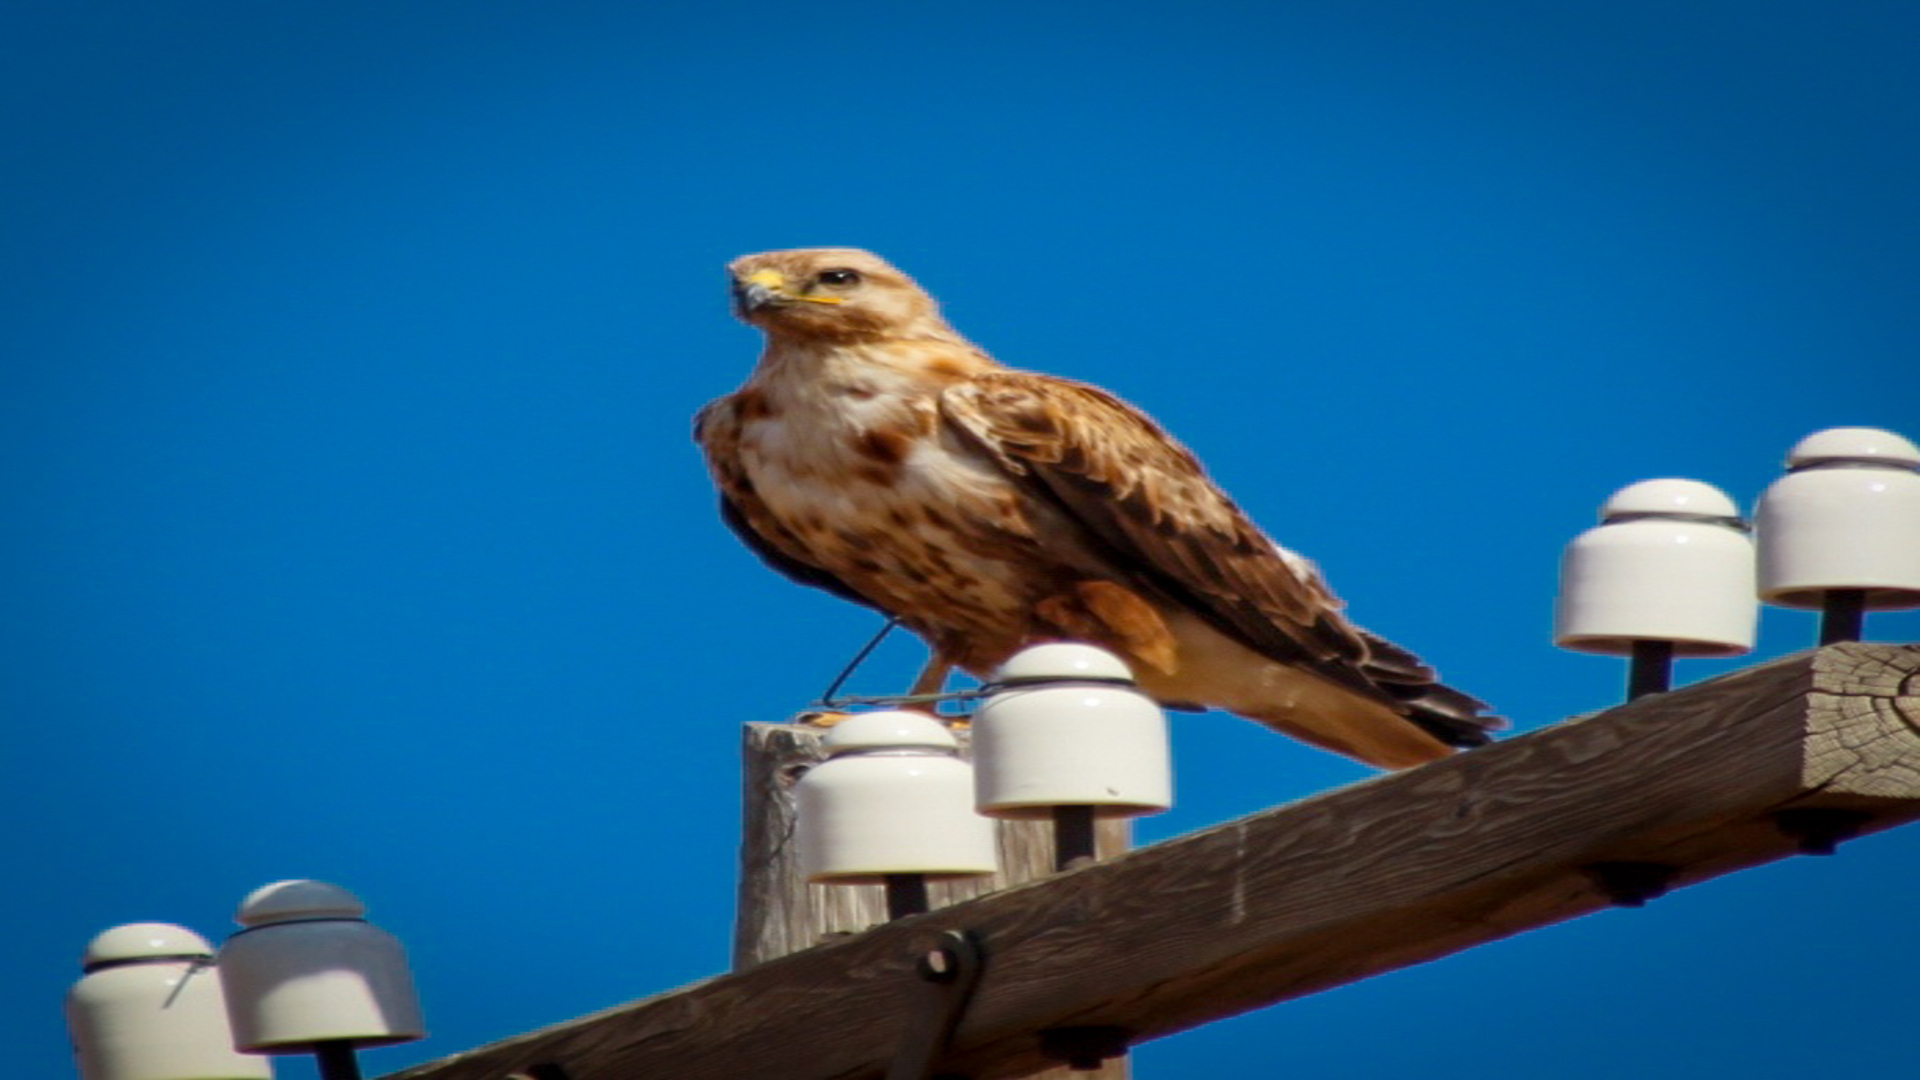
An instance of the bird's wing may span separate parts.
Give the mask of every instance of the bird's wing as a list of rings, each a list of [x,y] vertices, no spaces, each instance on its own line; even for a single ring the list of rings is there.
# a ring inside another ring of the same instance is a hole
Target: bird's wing
[[[729,398],[721,398],[702,408],[695,418],[694,438],[703,451],[719,492],[721,518],[730,530],[770,568],[799,583],[821,589],[843,599],[875,609],[879,607],[809,557],[806,546],[768,510],[741,465],[738,442],[740,429]]]
[[[1272,541],[1208,478],[1196,458],[1147,416],[1104,391],[1086,384],[1024,372],[989,372],[945,391],[941,399],[942,416],[1031,493],[1049,500],[1086,531],[1130,584],[1188,609],[1231,636],[1277,660],[1302,663],[1341,683],[1377,696],[1382,692],[1361,669],[1370,653],[1361,633],[1339,614],[1340,603],[1311,570],[1297,571],[1277,552]]]

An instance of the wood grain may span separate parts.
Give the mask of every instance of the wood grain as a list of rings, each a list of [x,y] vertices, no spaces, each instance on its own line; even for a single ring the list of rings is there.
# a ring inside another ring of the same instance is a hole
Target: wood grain
[[[828,729],[808,724],[751,723],[745,726],[742,762],[742,834],[734,932],[733,969],[737,971],[819,944],[872,928],[888,921],[884,887],[812,884],[804,880],[793,839],[796,820],[795,786],[806,771],[826,757],[821,743]],[[1054,844],[1050,823],[1035,821],[998,821],[996,826],[1000,871],[990,876],[931,882],[927,888],[932,909],[938,909],[1053,874]],[[1125,1056],[1110,1059],[1094,1070],[1072,1071],[1063,1066],[1038,1069],[1022,1075],[1022,1080],[1127,1080],[1130,1071]],[[1131,848],[1131,822],[1110,818],[1096,823],[1096,851],[1102,860],[1122,854]],[[955,731],[963,758],[971,754],[971,731],[962,728]]]
[[[1920,646],[1843,644],[1810,652],[1527,734],[1432,765],[1383,777],[792,954],[728,975],[398,1074],[393,1080],[495,1080],[532,1065],[558,1064],[572,1080],[735,1080],[752,1077],[849,1080],[879,1077],[905,1023],[918,958],[946,928],[967,930],[984,948],[984,975],[942,1070],[983,1080],[1021,1076],[1047,1066],[1037,1032],[1062,1025],[1119,1025],[1145,1040],[1596,910],[1606,902],[1584,868],[1610,860],[1671,866],[1676,887],[1795,853],[1797,842],[1778,826],[1781,811],[1845,811],[1862,833],[1920,818]]]
[[[733,966],[736,971],[842,936],[871,928],[887,921],[882,886],[829,886],[805,882],[792,841],[795,823],[794,786],[802,775],[825,757],[820,743],[827,729],[805,724],[752,723],[745,726],[743,746],[742,836],[734,933]],[[1047,822],[997,822],[1001,872],[991,876],[929,883],[931,905],[937,909],[1053,874],[1053,840]],[[1129,850],[1131,831],[1128,820],[1103,820],[1096,826],[1099,857],[1106,860]],[[970,752],[970,732],[957,730],[963,756]]]

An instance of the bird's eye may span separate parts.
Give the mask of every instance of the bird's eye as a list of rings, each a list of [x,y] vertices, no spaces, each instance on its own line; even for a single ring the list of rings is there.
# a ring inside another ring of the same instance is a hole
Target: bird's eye
[[[831,286],[849,286],[857,284],[861,279],[861,275],[855,270],[843,268],[823,270],[816,276],[816,280],[819,284]]]

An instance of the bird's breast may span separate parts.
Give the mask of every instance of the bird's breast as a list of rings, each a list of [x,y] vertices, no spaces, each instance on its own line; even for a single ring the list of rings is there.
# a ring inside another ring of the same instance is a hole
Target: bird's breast
[[[831,409],[774,410],[742,423],[741,461],[767,510],[806,548],[809,557],[885,608],[929,629],[971,633],[1009,633],[1047,584],[1034,578],[1047,561],[1036,549],[1022,494],[996,466],[943,430],[933,400],[893,398],[879,393],[851,395]]]

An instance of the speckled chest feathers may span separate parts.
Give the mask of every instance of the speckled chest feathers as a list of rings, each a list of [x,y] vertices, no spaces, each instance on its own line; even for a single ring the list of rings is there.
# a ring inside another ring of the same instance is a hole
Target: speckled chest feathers
[[[721,402],[706,423],[732,426],[737,475],[722,484],[746,485],[752,525],[766,536],[791,540],[790,553],[822,568],[881,609],[918,613],[905,621],[921,633],[956,644],[964,638],[994,654],[1014,647],[1027,633],[1026,614],[1056,586],[1051,557],[1035,541],[1031,508],[990,458],[942,422],[939,395],[948,386],[1000,366],[967,347],[940,341],[888,341],[774,348],[749,383]]]

